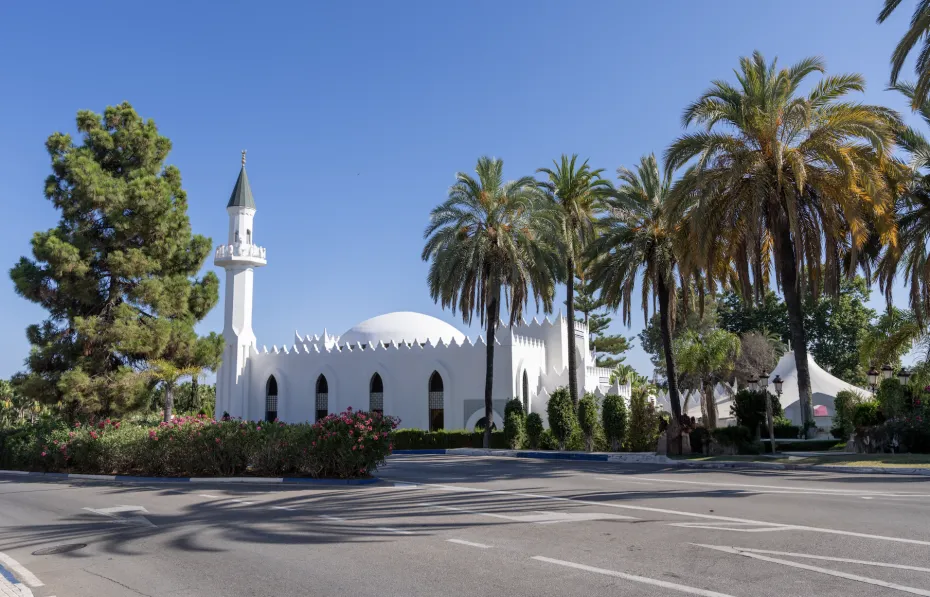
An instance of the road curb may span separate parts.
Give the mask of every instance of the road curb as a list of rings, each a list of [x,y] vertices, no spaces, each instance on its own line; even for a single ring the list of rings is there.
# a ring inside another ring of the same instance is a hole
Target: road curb
[[[224,483],[237,484],[241,483],[258,484],[361,485],[369,485],[382,481],[377,477],[358,479],[334,479],[291,477],[278,478],[260,477],[196,477],[192,478],[152,477],[124,475],[102,475],[49,473],[7,470],[0,470],[0,475],[26,476],[56,479],[91,480],[119,482],[172,483]]]
[[[660,464],[677,468],[710,469],[800,470],[861,474],[878,474],[924,476],[930,476],[930,469],[925,468],[887,467],[861,467],[781,463],[729,461],[701,462],[677,460],[651,453],[602,453],[483,449],[475,448],[458,448],[454,449],[396,450],[392,454],[419,455],[433,455],[442,454],[451,455],[541,459],[546,460],[565,460],[603,462],[623,464]]]

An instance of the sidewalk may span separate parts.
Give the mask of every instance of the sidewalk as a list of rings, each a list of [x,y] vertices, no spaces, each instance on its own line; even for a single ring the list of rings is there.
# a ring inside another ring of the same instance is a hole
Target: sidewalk
[[[393,454],[442,454],[466,456],[482,456],[558,460],[588,461],[624,464],[660,464],[669,467],[703,469],[745,469],[768,470],[807,470],[844,473],[930,476],[930,468],[892,467],[874,467],[831,465],[816,465],[773,462],[733,461],[706,461],[673,459],[651,453],[614,453],[535,451],[531,450],[508,450],[465,448],[458,449],[398,450]]]
[[[0,597],[33,597],[32,591],[25,585],[19,582],[14,575],[0,564]]]

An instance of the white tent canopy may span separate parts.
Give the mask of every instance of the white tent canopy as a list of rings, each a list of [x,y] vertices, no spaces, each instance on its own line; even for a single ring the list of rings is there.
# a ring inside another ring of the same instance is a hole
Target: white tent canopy
[[[871,393],[837,378],[822,368],[814,361],[812,356],[808,353],[808,366],[811,380],[812,400],[817,426],[829,429],[835,412],[834,405],[834,398],[841,390],[850,390],[869,397]],[[769,378],[768,391],[774,395],[776,390],[772,381],[777,374],[783,381],[783,391],[780,401],[786,417],[796,425],[801,425],[801,413],[799,401],[798,378],[794,352],[790,350],[782,356]],[[735,382],[732,386],[728,384],[718,384],[715,389],[719,425],[735,424],[730,413],[732,398],[738,388]],[[692,391],[686,412],[689,417],[701,418],[700,394]],[[667,393],[661,392],[658,401],[665,409],[670,410]]]

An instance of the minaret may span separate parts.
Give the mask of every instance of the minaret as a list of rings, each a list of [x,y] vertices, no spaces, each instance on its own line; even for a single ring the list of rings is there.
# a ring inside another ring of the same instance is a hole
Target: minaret
[[[254,268],[266,265],[265,249],[255,244],[253,222],[256,208],[246,173],[246,152],[242,150],[242,166],[227,206],[229,222],[227,243],[216,248],[214,264],[225,269],[224,325],[223,336],[225,345],[222,363],[217,375],[217,383],[215,417],[220,418],[225,411],[234,417],[249,418],[249,403],[248,374],[246,366],[250,351],[255,344],[255,338],[252,328],[253,279]]]

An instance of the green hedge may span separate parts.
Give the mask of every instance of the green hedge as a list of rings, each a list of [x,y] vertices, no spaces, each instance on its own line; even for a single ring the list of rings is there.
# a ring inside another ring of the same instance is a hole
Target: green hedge
[[[780,425],[774,427],[775,436],[776,440],[784,439],[791,440],[797,440],[800,436],[801,427],[794,425]],[[761,428],[761,437],[767,440],[769,436],[767,424]]]
[[[57,424],[26,427],[0,435],[0,464],[3,468],[52,472],[180,477],[253,475],[258,476],[303,476],[327,478],[350,478],[368,475],[376,469],[390,452],[390,432],[396,424],[394,418],[349,411],[331,415],[315,423],[292,424],[233,420],[217,421],[203,417],[181,417],[154,427],[136,425],[108,419],[75,424],[70,429]]]
[[[756,454],[760,453],[760,446],[755,440],[753,432],[749,428],[742,426],[731,426],[718,428],[711,431],[712,436],[720,445],[734,447],[738,454]]]
[[[813,440],[805,441],[785,442],[777,441],[777,451],[792,452],[825,451],[830,450],[838,446],[845,446],[845,442],[839,442],[835,439],[827,440]],[[776,440],[778,439],[776,432]]]
[[[419,429],[399,429],[390,434],[394,450],[441,449],[470,448],[483,448],[483,432],[476,432],[465,430],[441,430],[433,432]],[[493,431],[491,435],[491,449],[508,449],[506,434],[502,431]]]

